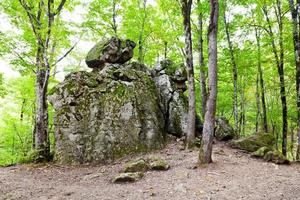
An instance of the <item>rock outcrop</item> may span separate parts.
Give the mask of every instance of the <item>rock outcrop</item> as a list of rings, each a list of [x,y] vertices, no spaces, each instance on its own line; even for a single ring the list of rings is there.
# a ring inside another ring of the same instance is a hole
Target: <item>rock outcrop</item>
[[[165,117],[165,125],[167,132],[175,136],[180,137],[186,135],[187,122],[188,116],[188,100],[184,93],[186,91],[187,87],[185,82],[187,81],[187,73],[184,66],[175,65],[172,61],[168,60],[162,60],[154,69],[154,80],[157,87],[159,91],[161,101],[163,105],[163,113]],[[200,122],[199,117],[196,117],[196,129],[197,133],[202,133],[202,126]]]
[[[184,95],[186,76],[183,68],[174,69],[174,65],[165,65],[163,70],[151,70],[144,65],[135,62],[128,64],[124,63],[132,57],[134,43],[128,40],[122,41],[113,37],[110,41],[103,44],[97,44],[89,53],[86,60],[89,67],[98,69],[91,72],[82,71],[69,74],[62,83],[58,84],[49,94],[49,99],[55,110],[54,123],[55,127],[56,149],[55,160],[61,163],[79,164],[84,163],[108,163],[119,157],[132,152],[146,151],[164,147],[166,134],[170,133],[179,136],[185,135],[185,129],[187,121],[187,100]]]
[[[101,70],[107,63],[116,64],[123,64],[128,61],[133,57],[133,49],[134,49],[136,45],[133,41],[129,40],[124,41],[118,38],[114,37],[109,40],[105,40],[98,43],[90,50],[86,57],[86,64],[91,68],[95,69],[99,69]]]
[[[79,72],[73,73],[67,76],[64,81],[57,86],[50,97],[50,99],[56,112],[54,120],[56,143],[56,159],[61,162],[66,163],[93,163],[110,162],[115,158],[120,157],[127,153],[135,151],[143,151],[150,149],[161,148],[164,144],[164,120],[159,103],[159,96],[152,78],[145,72],[135,69],[140,64],[134,64],[124,65],[112,64],[105,67],[100,73],[86,72]]]

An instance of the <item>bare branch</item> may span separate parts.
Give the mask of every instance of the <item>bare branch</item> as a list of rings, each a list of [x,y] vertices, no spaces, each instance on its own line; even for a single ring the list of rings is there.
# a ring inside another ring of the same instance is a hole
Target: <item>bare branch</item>
[[[79,41],[75,43],[65,54],[56,61],[53,65],[54,66],[58,64],[60,62],[66,57],[70,54],[77,45],[79,42]]]
[[[55,12],[56,13],[53,13],[54,16],[60,13],[62,9],[66,2],[66,0],[61,0],[61,1],[58,7]]]

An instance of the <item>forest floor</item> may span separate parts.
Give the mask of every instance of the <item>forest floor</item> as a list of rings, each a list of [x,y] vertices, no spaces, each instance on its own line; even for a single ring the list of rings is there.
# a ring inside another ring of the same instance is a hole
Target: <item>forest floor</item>
[[[284,165],[277,165],[252,158],[243,151],[232,149],[223,143],[216,143],[214,146],[213,157],[214,163],[205,167],[195,168],[197,162],[198,154],[197,150],[192,151],[180,150],[180,146],[177,141],[170,144],[164,149],[150,154],[160,156],[166,159],[169,163],[171,167],[168,171],[152,171],[145,173],[145,176],[139,181],[134,183],[118,184],[113,184],[111,180],[118,172],[122,170],[123,164],[131,158],[127,157],[112,165],[88,167],[72,167],[53,165],[45,165],[41,166],[31,165],[22,165],[3,168],[0,168],[0,199],[17,199],[24,200],[28,199],[77,200],[87,200],[91,199],[108,200],[122,199],[135,200],[149,199],[158,200],[191,200],[202,199],[233,200],[244,199],[248,200],[275,199],[293,200],[300,199],[300,164]]]

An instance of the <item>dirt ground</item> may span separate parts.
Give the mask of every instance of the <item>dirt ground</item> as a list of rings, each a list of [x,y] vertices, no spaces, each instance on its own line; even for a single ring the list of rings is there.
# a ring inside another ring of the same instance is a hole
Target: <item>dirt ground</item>
[[[294,164],[287,166],[277,165],[252,158],[247,154],[241,151],[229,148],[225,143],[215,143],[213,157],[214,163],[206,167],[194,168],[197,162],[198,150],[192,151],[180,150],[180,146],[175,141],[165,149],[151,154],[163,156],[169,163],[171,167],[168,171],[154,172],[147,172],[142,180],[134,183],[118,184],[111,183],[112,177],[122,170],[123,163],[131,158],[128,157],[118,162],[113,165],[88,167],[72,167],[52,165],[41,166],[27,165],[16,166],[4,168],[0,168],[0,199],[41,200],[51,199],[52,200],[114,200],[119,199],[130,200],[141,200],[145,199],[158,200],[192,200],[196,199],[237,200],[241,199],[250,200],[272,199],[277,200],[293,200],[300,199],[300,164]]]

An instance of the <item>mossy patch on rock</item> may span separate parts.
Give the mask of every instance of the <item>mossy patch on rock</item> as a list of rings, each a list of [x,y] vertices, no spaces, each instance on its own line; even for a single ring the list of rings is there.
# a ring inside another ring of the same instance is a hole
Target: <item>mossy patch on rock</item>
[[[168,170],[170,167],[170,165],[163,159],[159,157],[153,156],[152,156],[148,158],[149,166],[151,170]]]
[[[55,160],[60,163],[69,164],[77,164],[88,163],[92,164],[107,163],[111,163],[116,159],[130,153],[145,152],[163,147],[165,143],[164,121],[163,114],[161,111],[159,95],[152,77],[144,71],[135,70],[130,64],[126,65],[111,64],[104,67],[102,71],[96,72],[78,72],[68,75],[63,82],[56,86],[49,98],[56,112],[54,120],[55,127],[56,149]]]
[[[264,157],[263,157],[265,161],[270,162],[272,162],[276,164],[290,164],[290,162],[282,153],[277,150],[272,150],[274,151],[270,151],[266,153]]]
[[[143,176],[144,174],[140,172],[135,172],[133,173],[122,173],[118,174],[113,178],[112,182],[115,183],[133,182],[140,180]]]
[[[244,150],[251,152],[253,152],[257,150],[262,147],[267,147],[272,149],[275,143],[275,140],[272,134],[268,133],[258,133],[256,134],[255,134],[245,138],[242,138],[238,140],[231,141],[230,144],[232,147]]]
[[[267,152],[271,151],[272,149],[268,147],[264,146],[265,147],[262,147],[257,150],[250,155],[253,157],[259,157],[263,158]]]
[[[139,159],[137,160],[131,161],[125,164],[125,167],[124,172],[144,172],[148,170],[149,168],[148,164],[145,160],[141,159]]]

